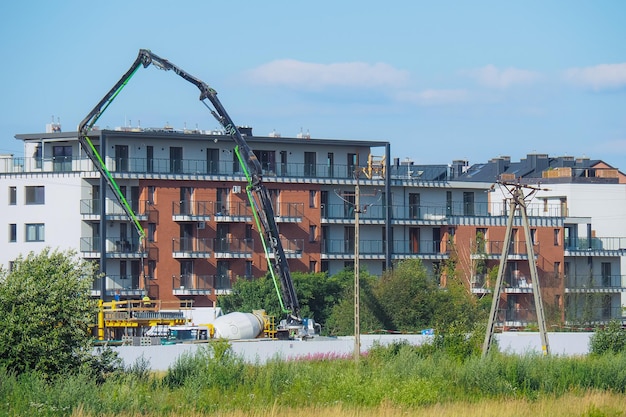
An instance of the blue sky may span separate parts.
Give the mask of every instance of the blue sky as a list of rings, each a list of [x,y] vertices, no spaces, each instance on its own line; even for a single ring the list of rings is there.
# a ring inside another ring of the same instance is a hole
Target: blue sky
[[[626,2],[619,0],[591,1],[354,1],[166,1],[21,1],[1,2],[0,78],[4,81],[0,101],[0,152],[20,155],[22,149],[14,134],[42,132],[48,122],[60,120],[64,131],[72,131],[134,61],[140,48],[147,48],[212,86],[236,124],[252,126],[257,136],[275,131],[288,138],[307,131],[314,138],[390,140],[392,156],[427,164],[448,163],[457,158],[477,163],[505,154],[517,160],[532,152],[602,159],[626,172]],[[141,69],[100,120],[99,127],[136,126],[215,129],[219,126],[198,99],[198,89],[176,76],[151,68]]]

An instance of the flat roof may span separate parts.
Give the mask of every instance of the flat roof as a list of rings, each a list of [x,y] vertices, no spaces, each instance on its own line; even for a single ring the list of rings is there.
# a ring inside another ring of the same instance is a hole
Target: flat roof
[[[132,131],[102,129],[90,132],[92,137],[99,137],[103,132],[108,137],[121,137],[143,139],[147,137],[158,139],[172,138],[192,140],[198,140],[217,139],[232,140],[229,135],[224,134],[190,133],[175,131],[156,130]],[[357,140],[347,139],[325,139],[265,136],[249,136],[245,135],[244,138],[248,143],[271,143],[280,144],[309,143],[319,146],[326,145],[337,146],[385,147],[390,144],[388,141]],[[68,140],[77,139],[78,135],[77,131],[71,132],[60,132],[19,134],[15,135],[15,139],[26,141],[53,140]]]

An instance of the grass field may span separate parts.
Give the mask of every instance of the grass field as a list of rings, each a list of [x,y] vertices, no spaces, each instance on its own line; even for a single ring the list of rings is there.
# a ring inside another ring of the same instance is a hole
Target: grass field
[[[79,374],[48,381],[33,373],[16,376],[0,371],[0,416],[142,416],[146,417],[175,416],[331,416],[335,417],[404,416],[626,416],[626,354],[591,355],[583,357],[560,357],[522,356],[494,353],[483,359],[479,356],[462,357],[402,344],[374,348],[356,364],[350,359],[322,358],[294,361],[272,361],[262,365],[251,365],[234,355],[227,345],[217,344],[180,358],[166,373],[151,373],[146,364],[138,363],[128,369],[115,371],[100,382],[89,376]]]

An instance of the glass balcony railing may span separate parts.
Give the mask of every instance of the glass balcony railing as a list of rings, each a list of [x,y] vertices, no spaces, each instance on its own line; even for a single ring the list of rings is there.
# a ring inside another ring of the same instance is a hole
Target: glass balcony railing
[[[211,239],[213,243],[213,250],[215,253],[235,255],[252,255],[254,248],[254,243],[253,239],[245,238],[231,238],[217,238]]]
[[[442,242],[438,240],[437,241],[429,240],[410,241],[404,240],[393,240],[393,253],[397,255],[419,255],[446,254],[445,248],[442,248]]]
[[[204,254],[209,255],[212,251],[212,239],[204,238],[172,238],[172,251],[175,253]]]
[[[322,254],[345,255],[354,255],[355,247],[355,242],[350,240],[336,239],[327,239],[322,241]],[[362,255],[383,255],[384,251],[383,240],[360,240],[359,253]]]
[[[98,199],[82,199],[80,202],[80,213],[83,215],[101,215],[101,201]],[[146,200],[126,200],[134,214],[141,216],[147,214],[150,206]],[[117,200],[107,199],[106,202],[106,215],[120,215],[125,216],[126,214],[124,210]]]
[[[572,275],[566,277],[565,285],[568,290],[602,290],[613,289],[619,291],[626,288],[626,275],[577,275],[571,276]]]
[[[114,237],[108,237],[106,241],[106,249],[107,253],[128,254],[134,254],[139,253],[140,248],[138,239]],[[79,247],[81,252],[99,253],[101,249],[101,242],[100,238],[88,237],[81,237]]]
[[[202,291],[209,292],[215,288],[215,275],[182,274],[183,275],[176,275],[172,277],[173,290],[177,290]]]
[[[501,256],[503,251],[504,241],[485,241],[478,247],[475,242],[472,242],[471,247],[471,254],[472,258],[475,258],[483,256]],[[525,241],[521,240],[511,241],[509,246],[508,255],[511,256],[526,256],[528,255]],[[533,246],[533,251],[535,255],[539,253],[540,249],[539,243],[535,243]]]
[[[392,215],[394,219],[410,221],[430,221],[445,220],[451,217],[488,217],[503,216],[508,217],[509,205],[503,202],[491,203],[485,202],[465,203],[453,201],[448,203],[425,205],[394,205],[392,209]],[[527,215],[530,217],[563,217],[562,206],[557,204],[529,203],[527,209]],[[520,212],[515,215],[521,216]]]
[[[613,251],[626,250],[626,238],[622,237],[598,237],[590,239],[580,238],[570,238],[565,240],[565,249],[569,251]]]

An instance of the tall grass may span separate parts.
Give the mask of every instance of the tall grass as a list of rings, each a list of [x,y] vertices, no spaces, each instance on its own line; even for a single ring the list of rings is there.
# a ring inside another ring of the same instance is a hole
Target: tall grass
[[[90,376],[78,375],[47,382],[34,374],[16,376],[0,369],[0,416],[36,415],[45,416],[145,415],[154,416],[202,415],[206,414],[230,416],[245,415],[304,415],[304,410],[317,410],[316,414],[343,416],[354,415],[398,415],[404,409],[414,415],[428,409],[435,415],[441,410],[454,410],[457,405],[482,404],[489,410],[503,410],[515,404],[559,403],[564,398],[611,398],[616,407],[605,406],[603,401],[590,401],[577,415],[624,415],[626,408],[626,354],[593,355],[585,357],[542,357],[538,355],[514,356],[495,352],[484,359],[474,356],[465,359],[443,353],[431,352],[406,344],[397,344],[386,347],[375,347],[357,363],[350,359],[330,358],[285,361],[275,360],[262,365],[247,364],[240,358],[234,355],[227,344],[208,344],[207,348],[180,358],[165,374],[158,375],[146,371],[147,364],[138,363],[125,370],[111,375],[100,385]],[[501,413],[497,415],[525,415]]]

